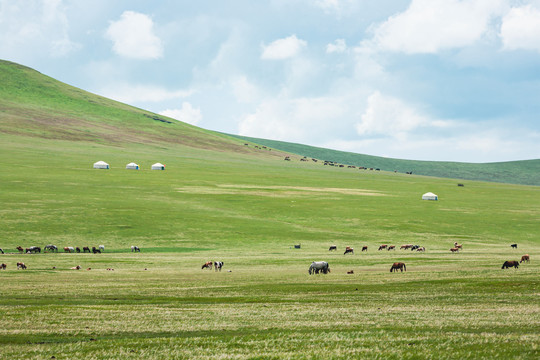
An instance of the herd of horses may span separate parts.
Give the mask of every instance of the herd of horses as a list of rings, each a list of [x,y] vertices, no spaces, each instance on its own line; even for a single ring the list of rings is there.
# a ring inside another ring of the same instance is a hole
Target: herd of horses
[[[409,244],[405,244],[400,247],[400,250],[408,250],[421,252],[425,252],[426,250],[424,246]],[[394,250],[395,252],[396,246],[394,245],[383,244],[379,246],[378,251],[384,250],[391,251],[389,250]],[[354,254],[354,248],[350,247],[351,246],[346,246],[344,254]],[[337,251],[337,247],[336,245],[332,245],[329,247],[329,251]],[[363,247],[362,245],[362,252],[367,252],[368,250],[368,246],[364,245]]]

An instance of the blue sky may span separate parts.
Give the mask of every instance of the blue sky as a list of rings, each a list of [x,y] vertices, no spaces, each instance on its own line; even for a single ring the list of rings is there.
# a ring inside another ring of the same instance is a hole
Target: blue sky
[[[0,0],[0,58],[23,64],[74,86],[208,129],[249,136],[294,142],[366,154],[407,159],[476,162],[540,159],[540,0],[358,0],[178,1],[96,0]]]

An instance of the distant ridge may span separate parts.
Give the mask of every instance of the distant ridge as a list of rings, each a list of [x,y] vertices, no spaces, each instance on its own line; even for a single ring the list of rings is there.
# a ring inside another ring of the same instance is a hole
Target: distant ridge
[[[472,163],[405,160],[373,156],[334,150],[293,143],[242,136],[230,135],[246,141],[249,141],[290,153],[317,159],[334,161],[339,163],[351,165],[378,168],[385,171],[397,171],[401,173],[410,172],[417,175],[494,182],[540,186],[540,159],[530,160],[477,164]]]

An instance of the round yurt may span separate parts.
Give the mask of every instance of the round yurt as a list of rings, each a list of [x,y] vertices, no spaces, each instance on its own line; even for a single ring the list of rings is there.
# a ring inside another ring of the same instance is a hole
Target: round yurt
[[[438,196],[435,194],[431,192],[429,192],[422,195],[422,200],[433,200],[437,201],[438,200]]]
[[[93,164],[93,168],[98,169],[110,169],[109,164],[103,161],[99,161]]]
[[[164,165],[160,163],[156,163],[151,166],[151,170],[165,170],[165,165]]]
[[[126,169],[139,170],[139,165],[133,162],[130,163],[126,165]]]

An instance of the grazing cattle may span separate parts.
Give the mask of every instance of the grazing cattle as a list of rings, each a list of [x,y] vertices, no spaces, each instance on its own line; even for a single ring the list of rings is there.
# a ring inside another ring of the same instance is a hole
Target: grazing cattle
[[[344,255],[348,253],[354,254],[354,249],[351,247],[347,246],[345,250]]]
[[[406,271],[406,265],[404,263],[400,262],[394,262],[390,270],[390,272],[398,272],[396,271],[401,270],[401,272]]]
[[[335,245],[333,245],[329,247],[329,251],[337,251],[337,246]]]
[[[27,266],[22,262],[17,262],[17,269],[27,269]]]
[[[131,252],[140,252],[140,248],[137,246],[131,246]]]
[[[79,265],[75,266],[77,267],[72,267],[69,269],[74,270],[80,270],[81,268],[81,266]]]
[[[86,252],[90,253],[91,251],[89,247],[88,246],[84,246],[86,247],[83,247],[83,253],[87,253]]]
[[[0,265],[0,269],[2,270],[6,270],[7,266],[5,263],[3,263]]]
[[[308,271],[310,275],[313,274],[317,274],[320,272],[326,274],[330,272],[329,264],[328,263],[324,261],[320,261],[316,262],[314,261],[310,266]]]
[[[348,272],[347,270],[347,274],[354,274],[354,271],[353,270],[349,270]]]
[[[3,248],[2,250],[0,247],[0,253],[3,254],[4,254]]]
[[[100,252],[104,252],[105,248],[104,245],[99,245],[99,248]]]
[[[511,247],[515,249],[517,249],[517,244],[511,244]]]
[[[453,252],[459,252],[459,248],[455,247],[453,248],[451,248],[450,251]]]
[[[391,250],[395,250],[395,245],[390,245],[392,246],[388,246],[387,250],[390,251]]]
[[[364,252],[362,251],[366,251],[367,253],[368,247],[369,246],[363,246],[361,251]]]
[[[205,264],[203,264],[201,269],[210,269],[211,271],[213,264],[213,262],[211,261],[206,262]]]
[[[530,262],[530,258],[528,254],[526,254],[522,256],[520,262],[520,263],[525,262]]]
[[[220,261],[216,261],[218,262],[214,262],[214,267],[215,271],[221,271],[222,268],[224,263]]]
[[[21,253],[23,253],[24,249],[20,246],[17,246],[16,249]]]
[[[387,249],[388,245],[384,244],[382,246],[381,244],[379,248],[378,249],[379,251],[385,249]]]
[[[400,250],[407,250],[413,246],[412,244],[405,244],[407,245],[402,245],[400,248]]]
[[[80,253],[81,251],[82,250],[78,247],[75,248],[75,249],[77,253]]]
[[[44,247],[44,252],[49,251],[54,252],[58,252],[58,248],[54,245],[50,244]]]
[[[517,270],[519,266],[519,262],[517,261],[505,261],[501,269],[506,269],[511,267],[515,267]]]
[[[419,252],[425,252],[425,247],[421,246],[423,247],[420,247],[416,250]]]
[[[101,253],[101,250],[94,247],[92,247],[92,252],[93,254],[100,253]]]

